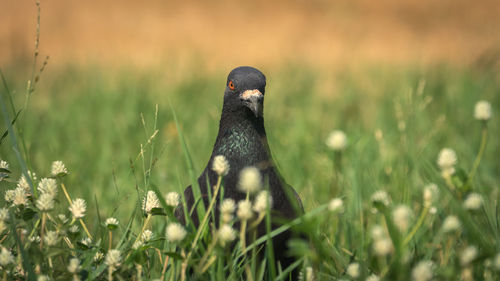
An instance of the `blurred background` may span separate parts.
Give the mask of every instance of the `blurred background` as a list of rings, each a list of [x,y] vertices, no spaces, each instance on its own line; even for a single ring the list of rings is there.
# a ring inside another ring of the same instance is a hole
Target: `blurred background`
[[[16,109],[24,109],[16,123],[22,154],[39,177],[48,176],[51,161],[63,160],[72,174],[65,179],[72,195],[90,201],[89,213],[99,202],[106,217],[120,210],[131,211],[152,182],[163,191],[181,191],[190,181],[173,115],[175,111],[193,159],[196,174],[200,173],[209,158],[217,132],[226,78],[230,70],[239,65],[252,65],[262,70],[268,78],[265,113],[269,143],[282,174],[304,199],[307,210],[335,196],[346,196],[360,204],[349,192],[356,187],[365,199],[376,189],[391,187],[398,193],[399,187],[414,188],[424,185],[439,173],[434,170],[436,154],[444,146],[456,149],[464,169],[474,160],[480,140],[478,122],[472,118],[474,103],[481,99],[489,100],[497,113],[500,100],[500,2],[496,0],[408,0],[223,1],[96,1],[41,0],[40,46],[37,64],[33,66],[37,13],[35,1],[2,1],[0,12],[0,67],[11,95]],[[349,144],[342,161],[344,180],[336,183],[331,153],[324,143],[328,133],[335,129],[346,131]],[[492,155],[499,151],[500,142],[492,139],[485,154],[486,183],[498,187],[499,164]],[[17,181],[21,171],[9,138],[0,144],[0,157],[11,163],[12,179]],[[26,94],[27,82],[37,76],[33,94]],[[46,56],[50,56],[47,67],[39,73]],[[0,182],[1,189],[13,188],[10,183]],[[498,122],[490,122],[492,131],[499,130]],[[153,134],[155,146],[148,142]],[[141,155],[141,144],[146,151]],[[0,130],[6,129],[3,121]]]

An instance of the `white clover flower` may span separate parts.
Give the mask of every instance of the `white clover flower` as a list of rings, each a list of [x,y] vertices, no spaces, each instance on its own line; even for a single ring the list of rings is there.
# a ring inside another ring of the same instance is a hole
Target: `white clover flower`
[[[71,212],[74,218],[77,219],[83,218],[85,216],[86,208],[86,203],[84,199],[78,198],[74,200],[69,208],[68,208]]]
[[[218,155],[214,157],[212,164],[212,170],[216,172],[218,176],[226,176],[230,168],[230,166],[228,162],[224,156],[222,155]]]
[[[68,172],[63,162],[61,161],[54,161],[52,164],[51,168],[51,172],[52,176],[55,176],[66,175]]]
[[[4,196],[5,201],[10,203],[11,202],[14,200],[15,193],[15,189],[11,189],[13,190],[7,190],[5,193],[5,198]]]
[[[95,262],[97,262],[103,259],[104,258],[104,254],[102,252],[98,251],[94,256],[94,258],[93,258]]]
[[[114,269],[120,266],[121,264],[122,259],[121,255],[121,251],[117,249],[111,249],[111,251],[110,249],[106,255],[105,262],[105,263],[107,266]]]
[[[239,179],[238,186],[239,190],[246,193],[254,193],[260,190],[262,186],[262,181],[260,172],[256,167],[250,166],[252,167],[246,167],[242,169],[239,175]]]
[[[357,279],[359,277],[360,273],[360,267],[359,263],[355,262],[350,264],[349,264],[346,270],[347,274],[353,278],[353,279]]]
[[[80,264],[80,260],[77,258],[71,258],[67,267],[68,271],[73,274],[77,274],[80,270],[81,269]]]
[[[457,157],[455,151],[449,148],[443,148],[439,153],[437,161],[438,166],[443,170],[447,170],[454,167],[456,165],[457,161]]]
[[[46,194],[51,194],[54,198],[57,194],[57,182],[55,179],[49,178],[42,178],[38,185],[38,189],[41,193]]]
[[[5,221],[1,220],[0,221],[0,234],[4,232],[7,228]]]
[[[253,210],[258,213],[262,213],[266,211],[272,207],[272,197],[267,190],[264,190],[259,192],[255,199],[254,203]]]
[[[143,245],[144,247],[144,242],[141,240],[137,240],[137,242],[136,240],[132,246],[133,249],[136,250],[142,247]]]
[[[376,255],[379,256],[385,256],[390,254],[393,250],[393,245],[392,240],[386,237],[385,237],[383,238],[382,238],[374,240],[373,247],[373,249]]]
[[[371,275],[367,277],[365,281],[380,281],[380,277],[376,276],[378,275],[372,274]]]
[[[68,217],[67,219],[66,215],[62,214],[58,214],[58,217],[60,221],[64,224],[68,222]]]
[[[474,246],[468,246],[462,251],[459,260],[460,258],[460,264],[463,266],[470,264],[477,256],[478,252],[477,248]]]
[[[23,188],[27,193],[31,192],[31,188],[28,182],[28,181],[24,175],[21,175],[21,176],[18,181],[17,186],[19,188]],[[26,171],[33,182],[36,181],[37,178],[35,173],[30,171]]]
[[[0,221],[7,221],[5,220],[9,219],[9,212],[7,208],[0,208]]]
[[[382,190],[378,191],[376,191],[371,197],[372,204],[373,203],[377,203],[381,204],[385,206],[388,206],[390,202],[390,198],[387,192]]]
[[[39,197],[36,202],[36,206],[40,211],[45,212],[52,210],[54,207],[54,198],[52,194],[44,193],[42,193]]]
[[[176,192],[170,192],[165,196],[165,200],[167,205],[172,207],[175,208],[179,205],[180,199],[180,195]]]
[[[340,198],[335,198],[331,200],[328,206],[329,211],[336,213],[336,212],[343,213],[344,209],[343,200]]]
[[[0,160],[0,168],[3,169],[8,170],[9,168],[9,163],[3,160]]]
[[[418,263],[412,270],[412,280],[415,281],[428,281],[432,280],[434,273],[433,274],[434,268],[434,264],[432,261],[428,260],[423,260]]]
[[[88,247],[90,247],[92,243],[92,240],[88,237],[84,238],[79,242],[82,244]]]
[[[56,231],[49,231],[45,234],[44,238],[44,242],[45,242],[47,246],[53,246],[57,244],[59,240],[59,239],[58,235]]]
[[[177,223],[170,223],[166,228],[166,234],[167,240],[173,243],[177,243],[183,240],[185,237],[187,233],[183,226],[181,224]]]
[[[250,219],[253,215],[252,209],[252,205],[250,201],[248,200],[242,200],[238,202],[237,216],[240,220],[245,221]]]
[[[160,208],[160,204],[157,196],[155,192],[151,190],[147,192],[147,193],[143,200],[142,208],[143,210],[144,211],[149,214],[151,213],[153,209],[158,208]]]
[[[315,279],[313,268],[311,266],[307,266],[309,267],[306,267],[306,279],[304,280],[309,281],[314,281]]]
[[[500,253],[496,254],[494,258],[493,265],[495,269],[495,270],[500,271]]]
[[[228,199],[224,199],[220,206],[220,209],[221,213],[230,213],[228,214],[234,213],[234,212],[236,209],[236,205],[234,200],[230,198],[226,198]]]
[[[46,275],[38,275],[37,280],[38,281],[50,281],[50,278]]]
[[[12,201],[14,205],[27,205],[28,203],[28,199],[27,194],[25,189],[21,187],[17,187],[14,191]]]
[[[379,225],[373,225],[371,229],[371,233],[372,237],[374,240],[381,239],[384,237],[385,237],[385,232],[383,227]]]
[[[141,237],[142,241],[146,242],[150,241],[153,237],[154,235],[152,231],[148,229],[145,229],[147,230],[143,230],[145,231],[143,232]]]
[[[10,251],[3,247],[0,253],[0,264],[3,268],[4,267],[11,263],[14,263],[14,257]]]
[[[483,101],[479,101],[475,104],[474,113],[474,118],[478,120],[482,120],[486,121],[490,119],[492,115],[491,105],[489,102],[482,100]]]
[[[344,132],[340,130],[333,130],[328,136],[326,140],[326,145],[331,149],[336,151],[340,151],[345,149],[347,145],[347,138]]]
[[[434,202],[438,199],[439,191],[437,185],[433,183],[430,183],[424,187],[423,194],[423,196],[424,206],[429,207],[431,206],[433,202]]]
[[[477,210],[482,207],[483,201],[482,197],[480,194],[476,193],[470,193],[464,201],[463,205],[464,207],[465,208],[469,210]]]
[[[461,224],[459,220],[456,216],[452,215],[446,217],[443,223],[442,228],[444,233],[453,232],[458,230],[461,228]]]
[[[78,233],[79,231],[79,227],[77,225],[73,225],[68,229],[70,233]]]
[[[406,232],[409,226],[412,215],[412,211],[411,210],[408,206],[404,205],[399,205],[393,210],[392,215],[393,221],[397,228],[402,232]]]
[[[117,227],[119,223],[119,222],[116,218],[112,217],[106,219],[105,224],[108,227]]]
[[[224,245],[228,242],[232,242],[236,237],[237,233],[236,232],[232,227],[227,224],[223,224],[218,231],[218,238],[221,244]]]

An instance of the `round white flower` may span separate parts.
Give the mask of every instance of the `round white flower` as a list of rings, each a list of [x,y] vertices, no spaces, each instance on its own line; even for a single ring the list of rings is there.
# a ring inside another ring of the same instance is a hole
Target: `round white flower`
[[[477,102],[474,109],[474,118],[478,120],[482,120],[486,121],[490,119],[492,114],[491,105],[489,102],[483,100],[478,102]]]
[[[52,246],[56,245],[59,240],[59,239],[58,235],[56,231],[49,231],[45,234],[44,238],[44,242],[45,242],[47,246]]]
[[[347,138],[344,132],[340,130],[333,130],[328,136],[326,141],[326,145],[331,149],[336,151],[340,151],[345,149],[347,145]]]
[[[4,201],[11,203],[9,202],[13,202],[15,194],[15,189],[11,189],[13,190],[6,190],[4,199],[6,200]]]
[[[105,263],[108,267],[115,268],[116,268],[121,265],[122,258],[121,255],[121,251],[117,249],[112,249],[108,251],[108,252],[105,259]]]
[[[235,211],[236,207],[235,201],[233,199],[229,198],[225,199],[224,199],[220,206],[220,209],[221,213],[232,213]]]
[[[228,242],[232,242],[236,237],[237,233],[236,232],[232,227],[227,224],[223,224],[218,231],[218,238],[221,244],[224,245]]]
[[[367,277],[365,281],[380,281],[380,277],[376,276],[378,275],[372,274],[371,275]]]
[[[359,263],[355,262],[350,264],[349,264],[346,270],[347,274],[353,278],[356,279],[359,277],[360,273],[360,267]]]
[[[9,168],[9,163],[3,160],[0,160],[0,168],[3,169],[8,170]]]
[[[399,205],[393,210],[392,215],[393,221],[397,228],[402,232],[406,232],[409,226],[411,217],[412,217],[412,212],[410,208],[408,206],[404,205]]]
[[[80,242],[82,244],[88,247],[90,247],[92,243],[92,240],[88,237],[83,238]]]
[[[52,194],[44,193],[42,193],[39,197],[36,202],[36,206],[40,211],[45,212],[52,210],[54,207],[54,198]]]
[[[143,199],[142,209],[148,214],[152,212],[152,210],[156,208],[160,208],[160,204],[157,196],[155,192],[151,190],[149,191],[148,191],[146,195]]]
[[[141,238],[142,240],[142,241],[146,242],[150,241],[153,237],[154,235],[152,231],[148,229],[146,229],[142,234]]]
[[[390,201],[390,198],[387,192],[382,190],[378,191],[376,191],[371,197],[371,201],[374,203],[378,203],[384,205],[384,206],[388,206]]]
[[[306,276],[305,280],[308,281],[315,281],[315,277],[313,269],[311,266],[307,266],[309,267],[306,267]]]
[[[411,273],[413,281],[427,281],[432,280],[434,273],[433,274],[434,268],[434,264],[433,262],[428,260],[423,260],[425,261],[421,261],[412,269],[412,273]]]
[[[14,191],[12,201],[14,205],[27,205],[28,203],[28,198],[25,189],[21,187],[17,187]]]
[[[446,217],[443,223],[442,228],[444,233],[453,232],[459,230],[461,226],[459,219],[455,216],[453,215],[449,215],[451,216]]]
[[[443,170],[448,170],[456,165],[457,161],[457,157],[455,151],[449,148],[443,148],[439,153],[437,161],[438,166]]]
[[[144,242],[141,240],[137,240],[137,242],[136,240],[132,246],[133,249],[136,250],[140,248],[144,245]]]
[[[9,219],[9,212],[7,208],[0,208],[0,221],[7,221],[5,220]]]
[[[68,222],[68,217],[67,219],[66,215],[62,214],[58,214],[58,217],[60,221],[64,224]]]
[[[423,196],[424,206],[428,207],[432,205],[433,201],[434,202],[438,199],[439,191],[439,190],[436,184],[432,183],[424,187]]]
[[[37,280],[38,281],[50,281],[50,278],[46,275],[38,275]]]
[[[51,172],[52,176],[56,176],[63,175],[67,174],[68,172],[63,162],[61,161],[54,161],[52,164],[51,168]]]
[[[84,199],[78,198],[74,200],[69,208],[68,207],[69,210],[72,214],[75,219],[83,218],[85,216],[86,208],[86,203]]]
[[[477,193],[470,193],[465,200],[463,204],[464,208],[471,210],[477,210],[482,207],[483,201],[483,200],[481,195]]]
[[[172,207],[175,208],[179,205],[180,199],[180,195],[176,192],[169,192],[165,197],[165,201],[167,205]]]
[[[94,256],[94,258],[93,258],[95,262],[97,262],[103,259],[104,258],[104,254],[102,252],[98,251]]]
[[[252,205],[250,201],[248,200],[242,200],[238,202],[238,206],[237,215],[240,220],[245,221],[250,219],[253,215],[252,209]]]
[[[182,241],[185,237],[187,233],[183,226],[178,223],[170,223],[166,228],[166,234],[167,240],[173,243],[176,243]]]
[[[115,226],[114,227],[118,226],[119,222],[116,218],[112,217],[106,219],[105,224],[107,227],[111,227]]]
[[[79,272],[81,267],[80,266],[80,262],[78,258],[72,258],[69,263],[67,267],[68,271],[73,274],[75,274]]]
[[[460,259],[460,263],[462,266],[470,264],[477,256],[478,252],[477,248],[474,246],[468,246],[461,252]]]
[[[212,170],[216,172],[219,176],[226,176],[230,168],[230,166],[228,162],[224,156],[222,155],[218,155],[214,157],[212,164]]]
[[[385,232],[383,227],[379,225],[374,225],[373,227],[372,225],[371,232],[372,238],[375,240],[380,239],[384,237],[385,237]]]
[[[342,213],[344,210],[343,200],[340,198],[335,198],[331,200],[328,206],[329,211],[333,212],[337,212]]]
[[[3,247],[0,253],[0,264],[3,268],[4,267],[11,263],[14,263],[14,257],[10,251]]]
[[[27,193],[31,192],[31,188],[28,182],[28,181],[24,175],[23,173],[19,179],[17,185],[18,188],[20,188],[24,189]],[[30,171],[27,171],[28,175],[34,183],[34,180],[35,182],[37,178],[35,173]]]
[[[79,232],[79,227],[77,225],[73,225],[68,229],[69,231],[69,232],[74,234]]]
[[[267,209],[272,207],[272,196],[270,196],[268,190],[264,190],[259,192],[255,199],[253,209],[255,212],[260,213],[267,211]]]
[[[239,176],[238,188],[242,191],[246,193],[254,193],[260,190],[262,186],[261,177],[260,171],[255,167],[251,166],[253,167],[247,167],[242,169]]]
[[[57,194],[57,182],[55,179],[49,178],[42,178],[38,185],[38,191],[43,194],[51,194],[54,198]]]
[[[376,255],[379,256],[385,256],[390,254],[393,250],[393,245],[392,240],[386,237],[385,237],[378,239],[374,240],[373,247],[373,249]]]

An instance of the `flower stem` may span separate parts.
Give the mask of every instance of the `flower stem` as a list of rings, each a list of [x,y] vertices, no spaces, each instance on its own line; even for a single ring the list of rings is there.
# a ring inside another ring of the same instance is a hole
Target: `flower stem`
[[[72,201],[70,197],[64,184],[64,183],[61,182],[61,186],[67,200],[70,206],[71,204],[72,206]],[[90,239],[93,239],[92,235],[91,235],[86,226],[83,220],[80,217],[79,221],[87,235]]]
[[[109,230],[109,240],[108,251],[112,249],[112,232],[113,231]]]
[[[42,221],[40,235],[40,249],[41,251],[43,247],[44,231],[44,230],[46,222],[46,214],[44,211],[42,214]]]
[[[473,166],[468,176],[467,180],[466,185],[469,185],[471,183],[483,156],[486,146],[487,142],[488,132],[486,124],[484,124],[482,131],[482,137],[480,146],[478,154],[473,164]]]
[[[403,245],[407,245],[409,242],[411,240],[418,230],[422,225],[426,216],[430,209],[430,204],[429,206],[425,206],[417,222],[409,233],[406,237],[403,242]]]

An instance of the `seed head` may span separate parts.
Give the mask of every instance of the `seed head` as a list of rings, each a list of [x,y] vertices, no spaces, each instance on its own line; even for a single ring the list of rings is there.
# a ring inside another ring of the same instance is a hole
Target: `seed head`
[[[52,176],[62,176],[67,174],[68,172],[63,162],[61,161],[54,161],[52,164],[51,168],[51,172]]]
[[[326,145],[331,149],[335,151],[341,151],[345,149],[347,145],[347,138],[344,132],[340,130],[333,130],[328,136],[326,141]]]
[[[393,221],[397,228],[402,232],[406,232],[409,226],[411,217],[412,217],[412,212],[410,208],[408,206],[404,205],[399,205],[394,209],[392,213]]]
[[[93,258],[95,262],[97,262],[103,259],[104,258],[104,254],[102,252],[98,251],[94,256],[94,258]]]
[[[471,210],[477,210],[482,207],[483,201],[483,200],[481,195],[477,193],[470,193],[465,200],[463,204],[464,208]]]
[[[105,224],[108,228],[114,228],[118,226],[119,222],[116,218],[112,217],[106,219]]]
[[[219,176],[226,176],[230,168],[230,166],[228,162],[224,156],[222,155],[218,155],[214,157],[212,165],[212,170],[216,172]]]
[[[381,238],[385,237],[385,232],[383,227],[379,225],[374,225],[371,230],[372,237],[374,240],[383,239]]]
[[[259,192],[255,199],[253,210],[258,213],[262,213],[266,211],[267,211],[268,207],[271,208],[272,204],[272,196],[270,196],[268,190],[264,190]]]
[[[462,227],[461,226],[459,219],[456,216],[452,215],[446,217],[443,223],[442,228],[444,233],[453,232],[458,230]]]
[[[57,194],[57,182],[55,179],[49,178],[42,178],[38,185],[38,190],[43,194],[51,194],[54,198]]]
[[[49,231],[45,234],[44,239],[44,241],[47,246],[53,246],[57,244],[59,240],[59,239],[58,235],[56,231]]]
[[[152,231],[148,229],[146,229],[142,234],[141,238],[142,240],[142,241],[146,242],[150,241],[153,237],[154,235]]]
[[[80,266],[80,262],[78,258],[71,258],[67,268],[70,273],[75,274],[79,272],[81,267]]]
[[[11,263],[14,263],[14,257],[10,251],[3,247],[0,253],[0,264],[3,268],[4,267]]]
[[[477,248],[474,246],[467,246],[462,252],[460,256],[460,264],[463,266],[470,264],[477,256],[478,252]]]
[[[350,264],[349,264],[346,270],[347,274],[353,278],[353,279],[357,279],[359,277],[360,273],[360,267],[359,263],[355,262]]]
[[[372,274],[368,277],[367,277],[365,281],[380,281],[380,277],[376,276],[378,275]]]
[[[226,200],[225,198],[221,204],[220,209],[221,213],[232,213],[235,211],[236,207],[235,201],[233,199],[227,198]]]
[[[144,247],[144,242],[141,240],[137,240],[137,242],[136,240],[132,246],[133,249],[136,250],[142,247],[143,245]]]
[[[491,105],[489,102],[483,100],[478,102],[477,102],[474,109],[474,118],[478,120],[481,120],[486,121],[490,119],[492,114]]]
[[[84,199],[78,198],[74,200],[69,208],[68,207],[69,210],[72,214],[75,219],[79,219],[84,217],[85,216],[86,208],[86,203]]]
[[[121,251],[117,249],[112,249],[108,251],[108,252],[105,259],[105,264],[109,267],[115,269],[121,265],[122,258],[121,255]]]
[[[412,270],[412,280],[415,281],[427,281],[432,280],[433,276],[434,267],[434,263],[432,261],[428,260],[423,260],[418,263]]]
[[[170,223],[166,228],[166,234],[167,240],[173,243],[177,243],[182,241],[185,237],[187,233],[183,226],[178,223]]]
[[[50,278],[46,275],[38,275],[37,280],[38,281],[50,281]]]
[[[26,178],[23,173],[19,179],[17,185],[18,188],[23,188],[27,193],[31,192],[31,189],[27,179]],[[31,179],[31,180],[36,181],[36,175],[34,172],[28,171],[27,172],[28,174]]]
[[[249,167],[243,168],[241,172],[240,171],[240,176],[238,184],[240,191],[247,193],[254,193],[260,190],[262,185],[261,184],[261,176],[259,170],[255,167],[251,166],[253,167]]]
[[[79,242],[82,244],[88,247],[90,247],[92,243],[92,239],[88,238],[90,237],[86,237],[84,238]]]
[[[227,244],[225,243],[232,242],[236,237],[236,232],[232,227],[227,224],[223,224],[218,231],[218,238],[220,242],[223,246]]]
[[[331,200],[328,206],[328,209],[332,212],[337,213],[343,213],[344,209],[343,200],[340,198],[335,198]]]
[[[8,170],[9,168],[9,163],[3,160],[0,160],[0,168],[3,169]]]
[[[153,209],[158,208],[160,208],[160,204],[156,194],[154,191],[151,190],[147,192],[147,193],[143,200],[143,204],[142,205],[143,211],[149,214],[151,213]]]
[[[12,201],[14,205],[27,205],[28,201],[28,199],[27,194],[25,189],[21,187],[17,187],[14,191]]]
[[[68,229],[69,231],[69,232],[74,234],[79,232],[79,227],[77,225],[73,225]]]
[[[4,197],[5,201],[11,203],[9,202],[13,202],[15,194],[15,189],[11,189],[13,190],[8,190],[5,192],[5,196]]]
[[[382,190],[378,191],[377,191],[372,195],[371,199],[372,203],[377,204],[381,204],[385,206],[388,206],[390,201],[390,198],[387,192]]]
[[[390,254],[393,250],[393,245],[392,240],[386,237],[385,237],[378,239],[374,240],[373,247],[373,249],[376,255],[379,256],[385,256]]]
[[[36,202],[36,206],[39,210],[43,212],[47,212],[53,209],[54,207],[54,198],[52,194],[44,193],[42,193],[39,197]]]
[[[443,170],[448,170],[453,169],[457,162],[457,157],[455,151],[449,148],[443,148],[439,153],[437,161],[438,166]]]
[[[436,201],[439,194],[439,191],[437,185],[433,183],[431,183],[424,187],[423,196],[424,206],[428,207],[431,206],[434,201]]]
[[[242,200],[238,202],[238,206],[237,215],[240,220],[245,221],[250,219],[253,215],[252,209],[252,205],[250,201],[248,200]]]
[[[7,208],[0,208],[0,221],[6,221],[9,217],[9,212]]]
[[[179,205],[180,199],[180,195],[176,192],[170,192],[165,196],[165,200],[167,205],[172,207],[175,208]]]

